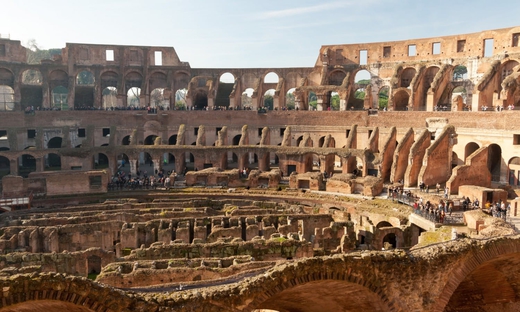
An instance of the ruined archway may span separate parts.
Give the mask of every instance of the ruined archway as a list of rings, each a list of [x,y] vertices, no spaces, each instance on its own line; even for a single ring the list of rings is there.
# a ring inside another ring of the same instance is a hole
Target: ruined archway
[[[204,110],[207,108],[208,102],[208,98],[207,91],[201,88],[200,88],[195,91],[193,102],[194,109],[199,110]]]
[[[88,109],[94,107],[94,86],[95,80],[93,74],[89,71],[84,70],[78,73],[76,77],[76,85],[74,91],[75,91],[74,98],[74,105],[75,109]]]
[[[40,70],[30,69],[23,72],[22,76],[21,95],[21,106],[22,110],[32,106],[37,107],[41,107],[41,103],[43,102],[43,88],[42,90],[43,78]]]
[[[133,87],[129,89],[127,93],[127,106],[132,108],[134,109],[138,109],[141,105],[140,101],[141,89],[137,87]]]
[[[47,143],[47,148],[61,148],[62,146],[63,139],[60,137],[52,137]]]
[[[378,106],[380,110],[387,110],[388,108],[388,104],[389,92],[390,88],[388,86],[384,86],[379,90],[378,95]]]
[[[68,90],[66,87],[62,86],[58,86],[52,89],[52,96],[51,105],[52,109],[57,110],[68,110]]]
[[[501,181],[500,180],[500,175],[502,159],[502,153],[501,148],[499,145],[495,144],[490,144],[488,147],[488,168],[491,174],[492,181],[497,182]]]
[[[93,160],[94,164],[93,168],[96,169],[105,169],[109,167],[109,160],[106,154],[102,153],[97,153],[93,155]]]
[[[520,157],[514,157],[509,160],[508,165],[508,181],[509,185],[514,186],[519,186],[520,184]]]
[[[288,90],[285,97],[285,105],[286,109],[290,110],[294,110],[295,108],[295,98],[294,91],[295,93],[295,88],[292,88]]]
[[[168,140],[168,145],[177,145],[177,135],[171,135]]]
[[[403,111],[408,110],[408,106],[409,98],[410,96],[408,91],[406,90],[401,89],[395,93],[393,100],[393,104],[394,110],[399,111]]]
[[[466,162],[467,157],[468,157],[472,154],[481,147],[476,143],[474,142],[468,142],[470,143],[466,144],[464,151],[464,162]]]
[[[154,88],[150,94],[150,107],[159,109],[160,110],[167,110],[169,107],[169,98],[167,90],[164,88]]]
[[[329,75],[328,80],[328,84],[330,85],[341,86],[346,76],[346,74],[344,71],[340,70],[333,70]]]
[[[274,106],[274,100],[275,90],[273,89],[268,89],[264,94],[262,100],[262,107],[269,110],[273,110]]]
[[[29,154],[22,154],[18,159],[19,175],[25,178],[28,177],[29,173],[37,171],[36,170],[36,159],[33,155]]]
[[[14,90],[9,86],[4,85],[0,85],[0,111],[10,111],[14,110],[15,106],[14,95]]]
[[[405,68],[401,73],[400,78],[399,87],[406,88],[408,88],[413,79],[416,74],[416,70],[413,68]]]
[[[241,96],[241,105],[243,109],[252,109],[253,105],[252,98],[253,92],[254,94],[254,89],[252,88],[249,88],[245,89]]]
[[[130,145],[131,141],[131,137],[132,136],[128,135],[124,137],[123,138],[121,142],[122,145]]]
[[[334,311],[371,311],[376,312],[389,311],[387,304],[383,302],[379,296],[361,285],[343,280],[330,280],[314,281],[302,284],[296,282],[295,286],[282,290],[255,307],[259,309],[269,309],[277,311],[292,311],[311,312]],[[338,294],[352,294],[347,296],[338,296]]]
[[[102,94],[102,103],[103,109],[107,110],[108,109],[113,109],[117,107],[118,107],[117,94],[117,89],[114,87],[110,86],[103,89]]]
[[[45,171],[54,171],[61,170],[61,156],[55,153],[50,153],[46,155],[45,156],[44,158],[45,162]]]
[[[2,177],[7,175],[10,174],[10,161],[7,157],[1,156],[0,157],[0,181]]]
[[[228,72],[221,74],[219,80],[218,87],[215,102],[215,107],[228,108],[230,105],[230,96],[233,90],[235,79],[234,75]]]
[[[144,145],[154,145],[155,143],[155,141],[158,136],[156,135],[150,135],[146,137],[144,141]]]

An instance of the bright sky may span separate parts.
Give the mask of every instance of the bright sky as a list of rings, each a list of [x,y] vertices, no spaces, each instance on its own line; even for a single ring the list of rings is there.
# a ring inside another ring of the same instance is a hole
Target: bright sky
[[[82,43],[157,46],[173,46],[182,61],[188,61],[194,68],[211,67],[313,67],[321,45],[389,41],[469,33],[520,25],[520,5],[518,0],[491,1],[487,0],[355,0],[260,0],[102,0],[3,0],[0,21],[0,34],[25,43],[34,38],[42,49],[65,47],[65,42]]]

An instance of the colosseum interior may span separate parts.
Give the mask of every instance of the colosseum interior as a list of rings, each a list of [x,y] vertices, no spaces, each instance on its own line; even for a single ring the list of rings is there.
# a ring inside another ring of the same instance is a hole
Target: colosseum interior
[[[69,43],[49,59],[31,60],[29,51],[16,40],[0,39],[0,225],[0,312],[13,311],[305,311],[518,311],[520,307],[520,237],[517,233],[520,174],[520,26],[468,34],[390,42],[321,46],[313,68],[193,68],[177,56],[174,48]],[[502,201],[508,209],[492,209]]]

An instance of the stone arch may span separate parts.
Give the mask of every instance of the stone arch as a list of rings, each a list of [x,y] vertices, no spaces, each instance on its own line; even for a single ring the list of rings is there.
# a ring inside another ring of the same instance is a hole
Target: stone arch
[[[263,83],[273,83],[277,84],[279,81],[279,76],[276,72],[272,72],[272,71],[268,73],[263,77]]]
[[[68,89],[69,85],[69,82],[68,75],[65,71],[61,70],[53,70],[49,75],[49,86],[51,90],[58,86],[62,86]]]
[[[393,101],[393,106],[394,110],[399,111],[404,111],[408,109],[408,104],[410,95],[408,90],[406,89],[400,89],[394,94]]]
[[[177,134],[173,134],[175,135],[171,135],[168,140],[168,145],[177,145]]]
[[[103,109],[108,109],[118,107],[117,94],[117,88],[112,86],[107,86],[109,87],[104,88],[102,92],[102,105]]]
[[[92,255],[87,258],[87,269],[88,274],[97,274],[101,273],[101,269],[102,263],[101,257],[97,255]]]
[[[399,79],[399,87],[404,88],[408,88],[409,86],[416,74],[416,69],[414,68],[408,67],[410,68],[405,68],[401,73]]]
[[[183,89],[179,89],[175,92],[174,99],[175,106],[174,107],[175,110],[185,110],[186,108],[186,96],[188,92],[189,91],[185,88],[181,88]]]
[[[496,144],[490,144],[488,147],[488,161],[487,165],[492,177],[492,181],[496,182],[500,181],[500,176],[502,160],[502,151],[500,146]]]
[[[514,68],[519,65],[519,62],[515,60],[509,60],[501,64],[500,74],[501,73],[500,83],[508,76],[514,72]]]
[[[492,298],[489,295],[485,296],[496,303],[501,302],[510,302],[511,290],[514,286],[510,284],[512,280],[511,278],[512,270],[520,267],[520,245],[517,239],[504,238],[499,240],[496,239],[487,241],[484,246],[475,246],[466,252],[472,255],[463,259],[452,269],[454,274],[447,274],[448,280],[444,283],[444,287],[432,305],[430,311],[440,311],[453,310],[457,311],[461,304],[460,300],[462,296],[467,297],[484,298],[485,291],[490,291],[489,285],[489,275],[493,277],[494,285],[492,294],[497,297]],[[471,300],[471,310],[480,310],[479,307],[483,307],[483,299],[477,301]],[[508,269],[502,269],[506,263]],[[486,280],[483,275],[488,276]],[[513,300],[518,300],[518,296]],[[442,265],[440,262],[436,265]]]
[[[273,278],[269,275],[262,276],[258,284],[263,286],[257,292],[247,306],[247,310],[256,309],[268,309],[282,311],[308,311],[303,307],[316,307],[316,311],[391,311],[396,309],[393,302],[389,302],[383,290],[371,282],[372,278],[351,268],[348,264],[342,263],[340,258],[324,260],[310,259],[302,263],[288,265],[283,272],[276,272],[293,278],[282,281],[278,278]],[[336,294],[341,293],[350,293],[355,291],[360,296],[345,296],[340,299]],[[312,297],[312,304],[306,299]],[[335,269],[323,270],[324,267]],[[293,298],[287,301],[283,298]],[[314,295],[309,296],[310,292]]]
[[[204,110],[207,108],[208,102],[208,94],[206,90],[202,88],[199,88],[195,90],[193,98],[193,105],[196,110]]]
[[[64,86],[60,85],[52,89],[51,96],[52,94],[51,103],[51,107],[55,110],[68,110],[68,94],[69,90]]]
[[[175,171],[176,167],[175,168],[176,159],[174,154],[172,153],[163,153],[162,162],[163,160],[162,166],[163,170],[168,171]]]
[[[52,137],[47,143],[47,148],[60,148],[62,147],[62,143],[63,139],[60,137]]]
[[[29,174],[29,173],[37,171],[36,170],[36,157],[33,155],[29,153],[25,153],[20,156],[19,155],[18,161],[19,175],[26,178]]]
[[[269,89],[263,94],[262,99],[262,107],[269,110],[273,110],[274,106],[274,101],[275,89]]]
[[[366,86],[371,83],[370,82],[372,75],[369,71],[363,68],[361,68],[357,70],[353,76],[353,83],[358,84],[360,84],[364,86]],[[361,80],[361,84],[360,82]]]
[[[252,96],[254,92],[254,89],[252,88],[246,88],[242,94],[241,99],[241,104],[242,108],[249,109],[251,109],[253,106],[252,100]]]
[[[108,87],[113,87],[117,90],[119,78],[119,74],[113,71],[106,71],[102,73],[100,77],[101,87],[103,90]]]
[[[85,109],[90,108],[94,106],[94,89],[95,79],[92,73],[87,70],[83,70],[77,74],[76,79],[76,85],[74,91],[75,92],[74,97],[74,107],[77,109]]]
[[[3,156],[0,156],[0,181],[3,176],[11,174],[10,173],[10,161],[7,157]]]
[[[5,68],[0,68],[0,85],[3,85],[8,86],[12,88],[14,88],[14,74],[9,70]]]
[[[149,83],[149,90],[160,89],[164,89],[168,87],[167,80],[167,76],[164,72],[158,71],[153,71],[155,72],[151,73],[148,81]]]
[[[146,137],[144,141],[144,145],[154,145],[155,143],[155,139],[159,136],[155,135],[150,135]]]
[[[15,106],[15,102],[14,91],[10,86],[4,85],[0,85],[0,111],[10,111],[14,110]]]
[[[468,157],[474,152],[480,148],[479,144],[478,144],[474,142],[468,142],[470,143],[466,144],[464,151],[464,162],[466,161],[467,157]]]
[[[141,105],[141,98],[140,100],[141,94],[141,88],[137,87],[132,87],[128,89],[127,94],[127,106],[135,108],[139,108]]]
[[[65,276],[61,274],[51,273],[46,273],[39,276],[30,277],[26,275],[18,275],[7,282],[2,284],[10,290],[2,305],[2,310],[11,311],[35,311],[35,307],[39,307],[38,311],[74,311],[79,312],[110,311],[114,309],[129,310],[133,310],[135,306],[140,304],[150,306],[156,306],[156,303],[146,302],[140,298],[128,298],[118,290],[107,288],[92,281],[87,279],[79,279],[74,276]],[[37,290],[39,291],[27,291],[27,289]],[[24,285],[24,287],[18,287],[18,285]],[[65,289],[62,285],[68,285]]]
[[[62,166],[61,162],[61,158],[59,154],[54,153],[50,153],[44,156],[45,163],[45,171],[54,171],[61,170],[61,166]]]
[[[295,88],[292,88],[288,90],[285,97],[285,106],[288,110],[292,110],[295,109],[295,98],[294,91],[295,93]]]
[[[80,71],[76,76],[76,86],[94,86],[95,82],[95,79],[93,74],[88,70],[82,70],[84,71]]]
[[[383,86],[379,89],[378,96],[378,108],[383,110],[387,110],[388,108],[388,103],[390,91],[390,87],[388,86]]]
[[[332,71],[331,72],[328,77],[328,84],[330,85],[341,86],[346,76],[346,74],[343,70],[337,69]]]
[[[41,103],[43,102],[43,90],[42,86],[43,82],[43,77],[40,71],[36,69],[29,69],[22,72],[22,83],[20,88],[21,98],[21,106],[22,110],[23,110],[30,106],[41,107]]]
[[[97,153],[92,156],[93,163],[93,168],[96,169],[105,169],[110,167],[109,159],[107,155],[103,153]]]
[[[376,226],[376,228],[389,227],[393,227],[393,226],[390,222],[386,221],[380,221]]]
[[[238,146],[242,136],[241,134],[234,136],[232,140],[232,145],[237,146]]]
[[[132,136],[128,135],[124,137],[123,138],[121,144],[122,145],[130,145],[131,141],[131,137]]]
[[[168,90],[164,88],[154,88],[150,93],[150,107],[165,110],[169,108],[170,101],[169,98],[169,90]]]
[[[384,247],[386,243],[387,243],[391,245],[393,249],[397,248],[397,235],[394,233],[388,233],[383,237],[382,242]]]
[[[508,162],[508,181],[509,185],[514,186],[519,186],[520,184],[520,157],[515,156],[511,158]]]

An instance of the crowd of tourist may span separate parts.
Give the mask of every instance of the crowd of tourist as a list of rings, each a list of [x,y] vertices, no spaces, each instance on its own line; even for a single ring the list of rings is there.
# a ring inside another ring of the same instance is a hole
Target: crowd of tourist
[[[174,185],[176,177],[175,171],[171,171],[157,170],[155,175],[149,175],[147,171],[143,171],[137,170],[136,176],[132,176],[132,174],[128,174],[123,170],[120,169],[112,178],[108,185],[108,191],[121,190],[152,189],[163,188],[168,189]]]

